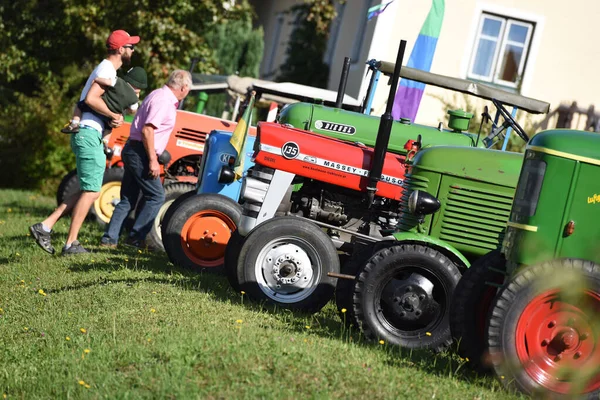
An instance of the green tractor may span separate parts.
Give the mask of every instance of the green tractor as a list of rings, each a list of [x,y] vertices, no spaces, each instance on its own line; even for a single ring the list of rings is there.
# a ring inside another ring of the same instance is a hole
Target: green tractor
[[[600,188],[598,181],[600,162],[600,135],[589,132],[566,130],[548,130],[535,136],[527,146],[501,250],[494,250],[473,264],[461,282],[462,293],[457,290],[453,309],[462,306],[461,314],[474,315],[470,322],[466,318],[459,319],[459,339],[464,342],[463,350],[473,355],[475,363],[493,369],[503,385],[509,389],[547,398],[598,398],[600,394],[600,255],[597,242],[600,232]]]

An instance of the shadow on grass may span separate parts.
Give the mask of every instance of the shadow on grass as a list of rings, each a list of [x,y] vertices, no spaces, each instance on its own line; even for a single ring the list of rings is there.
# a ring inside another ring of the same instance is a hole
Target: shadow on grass
[[[25,204],[18,202],[12,202],[4,204],[4,206],[11,209],[13,214],[22,214],[43,219],[49,215],[54,209],[56,205],[50,207],[47,205],[37,205]]]

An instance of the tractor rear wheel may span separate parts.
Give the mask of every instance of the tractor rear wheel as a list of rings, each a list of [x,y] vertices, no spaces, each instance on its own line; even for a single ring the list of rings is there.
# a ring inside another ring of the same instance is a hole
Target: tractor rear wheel
[[[104,171],[103,183],[100,192],[99,198],[95,201],[90,210],[90,213],[100,225],[108,224],[112,216],[115,207],[120,200],[121,183],[124,175],[124,168],[109,168]]]
[[[348,279],[338,279],[335,292],[335,299],[339,317],[347,327],[354,326],[358,326],[354,312],[353,305],[354,287],[357,279],[350,280]],[[374,244],[369,244],[353,254],[341,267],[341,274],[351,275],[356,277],[358,273],[374,253]]]
[[[237,267],[237,276],[241,289],[245,291],[250,298],[257,301],[266,301],[281,307],[311,313],[318,312],[333,297],[336,280],[328,276],[329,272],[338,273],[340,268],[337,251],[330,238],[314,223],[294,217],[287,216],[273,218],[257,226],[246,238],[240,252]]]
[[[77,169],[74,169],[67,174],[61,181],[58,188],[57,193],[57,205],[60,205],[72,196],[80,191],[79,182],[77,174]]]
[[[449,324],[449,306],[456,286],[460,278],[460,270],[448,257],[436,250],[422,245],[412,244],[400,244],[379,251],[368,260],[358,275],[354,290],[354,311],[360,328],[367,339],[374,340],[383,340],[388,343],[408,348],[427,348],[435,350],[442,350],[452,343]]]
[[[170,260],[175,264],[192,270],[203,269],[214,272],[221,271],[224,261],[225,249],[233,231],[235,231],[241,218],[241,206],[228,197],[216,194],[197,194],[182,201],[174,212],[165,228],[166,235],[163,239],[164,246]]]
[[[502,384],[510,390],[518,390],[529,395],[547,398],[597,398],[600,394],[600,373],[598,369],[600,357],[598,326],[600,314],[600,265],[580,259],[563,259],[526,267],[511,278],[499,292],[494,302],[487,330],[487,341],[494,370]]]
[[[154,221],[152,228],[146,237],[146,242],[148,246],[155,249],[164,251],[161,228],[164,216],[169,208],[177,198],[186,193],[190,192],[194,192],[196,186],[190,183],[177,182],[169,184],[164,187],[165,195],[165,201],[161,207]]]
[[[471,367],[482,372],[490,370],[491,364],[487,359],[487,345],[485,341],[485,333],[488,314],[499,287],[503,284],[506,270],[506,261],[500,250],[494,250],[480,258],[469,267],[462,276],[455,290],[450,309],[450,328],[460,356],[467,360]]]
[[[240,253],[243,243],[246,237],[242,236],[237,229],[232,234],[225,250],[224,261],[224,268],[225,274],[232,288],[238,293],[241,291],[241,287],[237,277],[237,266]]]

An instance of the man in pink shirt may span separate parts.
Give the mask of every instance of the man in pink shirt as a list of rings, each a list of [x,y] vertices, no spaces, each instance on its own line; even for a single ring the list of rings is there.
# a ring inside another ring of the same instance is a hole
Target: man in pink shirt
[[[136,219],[125,244],[143,248],[145,238],[151,228],[155,218],[165,199],[164,189],[160,180],[160,169],[157,157],[164,151],[175,124],[178,103],[186,97],[192,84],[191,74],[183,70],[175,70],[170,76],[165,86],[155,90],[146,97],[138,110],[131,126],[129,139],[122,151],[122,157],[125,169],[120,194],[121,199],[115,208],[106,230],[101,239],[101,246],[113,247],[117,245],[123,223],[132,208],[136,203],[141,192],[143,196]]]

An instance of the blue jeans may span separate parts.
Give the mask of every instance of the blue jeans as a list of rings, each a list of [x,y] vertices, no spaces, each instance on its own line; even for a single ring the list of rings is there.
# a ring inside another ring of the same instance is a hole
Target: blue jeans
[[[124,222],[131,210],[136,204],[141,191],[142,194],[133,227],[129,234],[130,239],[143,240],[152,228],[154,220],[165,200],[165,193],[160,178],[149,178],[149,160],[143,143],[138,141],[128,141],[122,151],[122,157],[124,164],[124,174],[120,194],[121,199],[115,208],[102,240],[113,244],[117,243]]]

